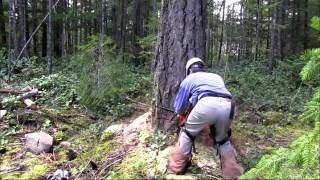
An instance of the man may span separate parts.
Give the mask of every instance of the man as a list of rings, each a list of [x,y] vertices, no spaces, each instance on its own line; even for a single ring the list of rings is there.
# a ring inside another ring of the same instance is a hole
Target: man
[[[235,151],[229,140],[231,135],[230,125],[233,118],[234,110],[234,102],[232,102],[232,95],[226,88],[223,79],[217,74],[205,72],[203,60],[197,58],[192,58],[187,62],[186,69],[186,77],[182,82],[175,100],[174,109],[181,121],[186,116],[188,116],[181,129],[178,142],[169,156],[167,170],[168,173],[183,174],[190,164],[192,153],[191,151],[194,144],[194,140],[200,131],[210,124],[211,134],[220,157],[222,174],[224,179],[235,179],[243,173],[243,168],[237,164],[235,156]]]

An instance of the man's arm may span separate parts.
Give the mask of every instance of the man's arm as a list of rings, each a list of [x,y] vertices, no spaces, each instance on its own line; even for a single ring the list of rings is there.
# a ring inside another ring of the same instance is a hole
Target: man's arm
[[[180,86],[179,89],[178,94],[177,94],[175,99],[174,108],[176,113],[182,115],[186,113],[190,105],[189,101],[191,85],[186,83],[187,82],[183,81]]]

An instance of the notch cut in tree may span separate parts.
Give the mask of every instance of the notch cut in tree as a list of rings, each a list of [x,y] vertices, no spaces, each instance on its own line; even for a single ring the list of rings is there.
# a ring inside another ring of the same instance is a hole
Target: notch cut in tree
[[[165,130],[170,126],[170,120],[174,114],[158,107],[167,107],[173,110],[174,99],[180,84],[185,75],[185,65],[188,59],[195,57],[199,57],[205,61],[205,24],[206,0],[181,0],[177,1],[167,0],[163,0],[161,12],[161,19],[157,45],[155,49],[155,53],[154,66],[155,70],[154,77],[154,88],[155,100],[153,108],[153,118],[152,122],[154,127]]]

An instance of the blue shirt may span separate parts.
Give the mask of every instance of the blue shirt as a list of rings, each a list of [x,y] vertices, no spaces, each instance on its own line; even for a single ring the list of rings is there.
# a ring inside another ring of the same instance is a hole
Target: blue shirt
[[[176,96],[174,106],[175,112],[179,114],[184,114],[191,103],[192,106],[195,106],[199,99],[204,95],[209,93],[211,94],[224,95],[231,96],[231,94],[227,89],[221,76],[218,75],[213,73],[203,72],[195,72],[197,73],[192,73],[189,75],[181,82],[178,93]]]

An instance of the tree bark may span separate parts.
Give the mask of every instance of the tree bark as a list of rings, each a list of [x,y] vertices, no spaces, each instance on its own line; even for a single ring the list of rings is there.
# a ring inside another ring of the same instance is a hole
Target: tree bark
[[[272,73],[274,67],[276,63],[276,59],[278,59],[280,54],[280,52],[279,52],[281,47],[279,45],[279,24],[279,6],[277,3],[276,5],[273,9],[272,16],[270,39],[270,47],[268,61],[268,67],[269,73]]]
[[[6,37],[5,22],[4,13],[3,4],[2,0],[0,0],[0,26],[1,42],[1,46],[4,45],[2,46],[6,45],[6,40],[7,42]]]
[[[37,0],[32,0],[31,4],[32,10],[32,31],[33,33],[36,29],[38,20],[37,15]],[[35,34],[32,39],[31,45],[33,54],[37,56],[38,55],[37,50],[37,35]]]
[[[16,33],[16,18],[15,13],[16,15],[16,7],[15,0],[10,0],[9,3],[9,49],[14,51],[11,53],[10,54],[10,61],[13,61],[16,56],[17,56],[18,52],[18,43]]]
[[[125,58],[124,54],[126,51],[126,32],[127,16],[127,0],[122,0],[121,9],[121,22],[120,29],[121,37],[120,35],[121,42],[120,40],[121,44],[121,51],[122,61],[124,61],[124,56]]]
[[[308,40],[309,42],[308,33],[308,29],[309,19],[308,15],[309,17],[308,12],[308,0],[305,0],[304,3],[304,33],[303,48],[304,50],[308,48]]]
[[[257,2],[257,6],[256,19],[256,31],[255,44],[255,48],[254,61],[256,61],[257,60],[259,55],[260,41],[260,0],[255,1]]]
[[[164,129],[168,128],[168,120],[174,115],[160,107],[173,108],[174,98],[179,86],[179,85],[185,74],[185,65],[188,59],[194,57],[205,58],[205,40],[204,31],[205,27],[204,20],[204,8],[205,0],[163,0],[162,4],[161,15],[160,30],[157,43],[154,62],[155,74],[154,72],[155,87],[154,85],[155,100],[153,110],[153,125],[157,128]]]
[[[117,11],[116,1],[118,0],[113,0],[112,3],[111,13],[112,27],[112,38],[115,43],[118,49],[120,47],[118,31],[118,19],[117,15],[118,9]]]
[[[27,40],[26,39],[27,30],[26,13],[26,2],[22,0],[18,1],[16,2],[18,2],[19,18],[19,48],[19,52],[21,51],[23,46],[25,45]],[[21,57],[25,57],[27,54],[27,50],[25,49],[22,53]]]
[[[223,41],[224,29],[224,25],[225,9],[225,0],[223,0],[222,9],[222,13],[221,28],[220,37],[219,46],[218,61],[220,64],[221,60],[222,49]]]
[[[74,53],[76,52],[76,48],[78,44],[77,38],[78,36],[78,25],[79,21],[77,11],[77,0],[73,0],[73,16],[75,17],[73,21],[72,28],[73,29],[72,40],[73,51]]]
[[[47,55],[47,26],[44,24],[42,27],[42,41],[41,39],[42,43],[42,57],[48,56]],[[43,0],[42,3],[43,16],[46,16],[47,12],[47,0]]]
[[[52,38],[52,0],[48,0],[48,12],[49,14],[47,24],[48,27],[47,32],[47,59],[48,73],[51,74],[52,72],[52,65],[53,67],[52,60],[52,54],[53,50],[52,43],[53,45]]]
[[[67,54],[67,47],[68,47],[66,43],[67,39],[66,41],[67,36],[66,29],[66,24],[67,18],[66,20],[67,8],[67,4],[66,0],[63,0],[61,1],[62,5],[62,12],[63,16],[62,19],[62,23],[61,40],[61,54],[63,59],[65,60],[65,58]]]

